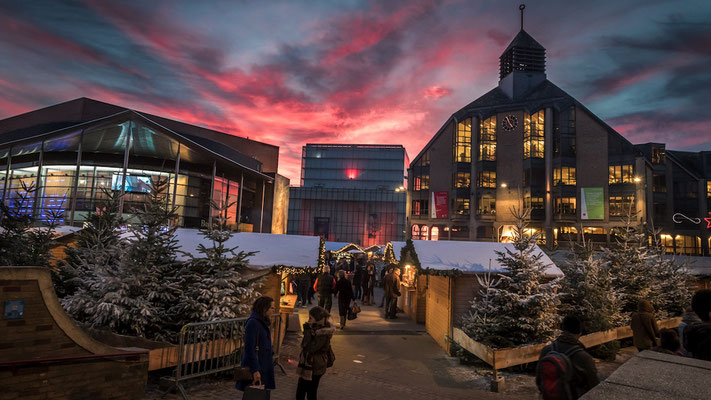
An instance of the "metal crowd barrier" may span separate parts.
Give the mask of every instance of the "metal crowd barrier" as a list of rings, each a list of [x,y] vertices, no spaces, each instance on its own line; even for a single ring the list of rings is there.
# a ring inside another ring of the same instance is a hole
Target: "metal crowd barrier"
[[[182,382],[186,380],[231,370],[240,365],[243,352],[245,324],[249,318],[241,318],[186,324],[181,330],[179,339],[178,358],[174,379],[174,387],[178,389],[184,399],[188,400],[188,396]],[[283,334],[283,319],[280,314],[272,314],[271,319],[272,346],[274,353],[274,365],[279,366],[283,373],[286,374],[284,367],[278,362]]]

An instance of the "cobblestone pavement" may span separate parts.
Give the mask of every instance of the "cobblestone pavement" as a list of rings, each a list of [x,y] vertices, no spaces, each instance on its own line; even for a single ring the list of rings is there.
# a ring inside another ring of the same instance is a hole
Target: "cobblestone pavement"
[[[358,319],[349,321],[345,331],[338,330],[331,343],[337,358],[335,364],[322,379],[319,391],[319,400],[386,399],[390,400],[473,399],[535,399],[536,395],[530,383],[525,381],[524,390],[513,390],[503,394],[496,394],[488,391],[490,375],[488,371],[460,365],[458,360],[449,357],[424,331],[424,327],[402,317],[395,321],[383,320],[381,314],[383,309],[365,305]],[[297,380],[295,375],[300,337],[299,332],[292,332],[286,338],[280,359],[287,372],[286,377],[277,369],[277,389],[272,392],[271,399],[276,400],[294,399]],[[188,386],[187,391],[191,399],[241,399],[243,393],[235,391],[233,382],[213,380]],[[161,394],[154,385],[146,394],[145,400],[159,399]],[[302,323],[306,318],[306,308],[298,310]],[[164,399],[180,399],[179,395],[169,394]]]

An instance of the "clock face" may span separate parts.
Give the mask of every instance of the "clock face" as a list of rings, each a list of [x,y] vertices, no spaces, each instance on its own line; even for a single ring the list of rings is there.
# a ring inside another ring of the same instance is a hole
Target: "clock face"
[[[507,115],[502,119],[501,124],[502,128],[506,131],[510,131],[514,130],[517,126],[518,122],[516,117],[512,115]]]

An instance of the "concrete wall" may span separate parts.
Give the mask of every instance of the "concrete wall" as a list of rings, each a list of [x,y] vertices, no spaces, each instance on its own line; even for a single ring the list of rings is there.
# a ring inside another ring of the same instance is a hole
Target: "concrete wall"
[[[54,291],[48,269],[25,267],[0,267],[0,306],[9,301],[24,301],[24,314],[21,319],[0,319],[0,397],[5,400],[20,399],[137,399],[143,397],[147,380],[148,363],[147,354],[128,354],[113,358],[75,358],[88,356],[125,353],[120,350],[95,341],[79,328],[66,314],[59,303]]]
[[[290,179],[276,173],[273,185],[273,196],[272,201],[273,205],[271,215],[271,233],[276,234],[287,234],[287,223],[289,204],[289,189]]]
[[[576,157],[577,191],[577,205],[576,218],[580,222],[580,188],[602,187],[604,192],[605,206],[605,219],[596,224],[591,221],[585,221],[586,226],[598,226],[609,220],[608,214],[609,210],[608,163],[608,131],[583,110],[579,108],[576,114]]]

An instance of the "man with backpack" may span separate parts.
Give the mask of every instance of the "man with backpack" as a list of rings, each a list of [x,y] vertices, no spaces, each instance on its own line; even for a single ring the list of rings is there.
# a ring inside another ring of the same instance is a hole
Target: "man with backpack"
[[[579,340],[582,332],[581,321],[576,316],[566,316],[562,323],[562,333],[554,342],[542,349],[536,372],[536,383],[544,399],[577,399],[599,383],[596,367],[593,359],[585,350],[584,346]]]

